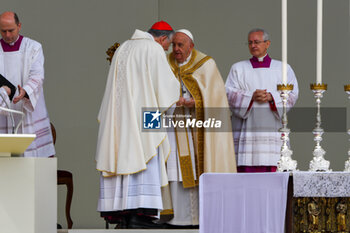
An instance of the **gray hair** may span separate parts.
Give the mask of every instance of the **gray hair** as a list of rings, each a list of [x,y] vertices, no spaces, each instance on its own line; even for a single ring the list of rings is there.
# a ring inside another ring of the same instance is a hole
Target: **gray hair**
[[[148,32],[149,33],[153,36],[157,38],[163,36],[167,36],[168,39],[171,40],[175,33],[173,30],[163,30],[149,29]]]
[[[256,32],[263,32],[263,40],[266,41],[270,40],[270,37],[267,31],[264,29],[259,28],[255,28],[255,29],[250,30],[248,34],[248,38],[250,34]]]

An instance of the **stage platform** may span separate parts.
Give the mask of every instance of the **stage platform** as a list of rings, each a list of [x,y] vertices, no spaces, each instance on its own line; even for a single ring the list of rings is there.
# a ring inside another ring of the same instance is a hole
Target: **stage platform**
[[[148,233],[146,232],[153,233],[199,233],[199,231],[198,229],[192,230],[194,229],[187,229],[189,230],[183,229],[185,230],[175,229],[171,230],[165,229],[164,230],[160,229],[151,229],[147,230],[141,229],[96,229],[71,229],[69,230],[65,229],[61,229],[56,232],[58,233]]]

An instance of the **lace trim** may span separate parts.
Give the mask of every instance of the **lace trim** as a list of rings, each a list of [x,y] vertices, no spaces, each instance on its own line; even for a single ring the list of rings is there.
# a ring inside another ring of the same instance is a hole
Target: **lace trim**
[[[123,94],[123,89],[125,80],[127,75],[126,71],[127,61],[126,57],[129,55],[131,48],[133,44],[132,41],[128,41],[124,46],[120,48],[120,51],[118,55],[117,62],[117,68],[115,72],[117,72],[116,84],[116,87],[115,100],[117,112],[120,107],[121,102],[120,101],[121,98]]]
[[[344,172],[293,172],[294,193],[294,197],[350,197],[350,173]]]

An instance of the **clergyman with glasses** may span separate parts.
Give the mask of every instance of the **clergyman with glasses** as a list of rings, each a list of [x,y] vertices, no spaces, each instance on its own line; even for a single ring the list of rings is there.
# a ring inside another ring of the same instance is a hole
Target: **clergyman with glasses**
[[[271,43],[268,33],[263,29],[253,29],[248,34],[248,47],[252,57],[248,60],[241,61],[236,63],[232,66],[225,84],[229,103],[232,113],[232,123],[235,149],[237,160],[238,172],[275,172],[277,167],[277,162],[280,158],[281,142],[281,134],[277,131],[281,127],[282,105],[280,94],[277,90],[277,85],[282,83],[282,62],[277,60],[271,59],[267,51]],[[287,84],[294,84],[294,89],[290,93],[287,105],[288,110],[295,105],[298,97],[298,85],[296,77],[292,69],[288,64],[287,69]]]

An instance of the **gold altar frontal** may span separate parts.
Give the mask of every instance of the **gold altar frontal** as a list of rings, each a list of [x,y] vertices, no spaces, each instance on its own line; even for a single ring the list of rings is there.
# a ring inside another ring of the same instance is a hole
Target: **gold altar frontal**
[[[287,210],[286,213],[286,233],[350,233],[350,197],[293,197],[293,176],[290,176],[288,186]]]
[[[306,232],[314,233],[329,232],[350,232],[350,197],[336,198],[314,197],[293,197],[293,233]]]

